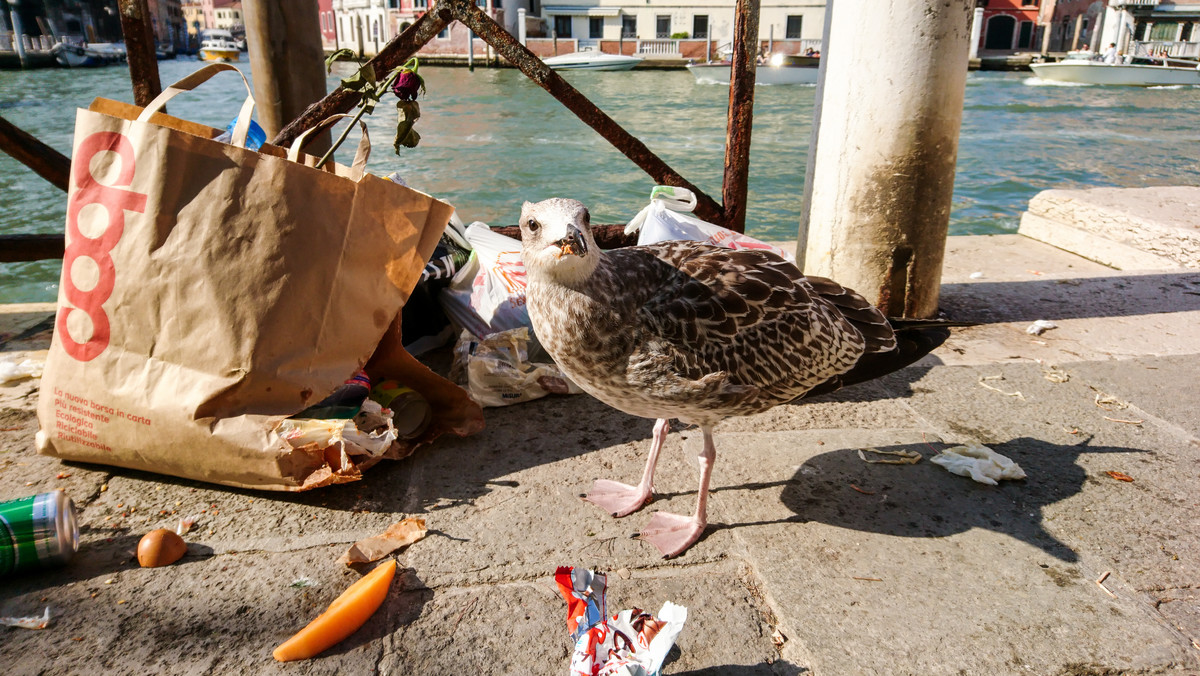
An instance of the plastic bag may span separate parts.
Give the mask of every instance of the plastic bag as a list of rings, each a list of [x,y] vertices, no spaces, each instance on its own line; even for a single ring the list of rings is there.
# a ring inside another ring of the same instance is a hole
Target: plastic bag
[[[521,257],[521,241],[491,231],[486,224],[475,222],[466,228],[466,238],[473,249],[471,258],[452,278],[450,286],[441,292],[440,297],[443,308],[452,320],[475,336],[486,338],[498,332],[530,326],[526,305],[526,273]]]
[[[652,190],[650,204],[632,218],[625,229],[626,234],[639,233],[637,244],[641,245],[670,240],[693,240],[733,249],[761,249],[771,251],[794,263],[795,257],[788,252],[745,235],[699,219],[689,214],[696,206],[696,196],[688,189],[669,186],[657,186]]]
[[[534,400],[550,394],[576,394],[582,391],[570,381],[554,363],[532,363],[529,356],[530,330],[522,327],[497,333],[482,339],[464,330],[455,346],[451,379],[465,386],[472,398],[483,407],[498,407]]]

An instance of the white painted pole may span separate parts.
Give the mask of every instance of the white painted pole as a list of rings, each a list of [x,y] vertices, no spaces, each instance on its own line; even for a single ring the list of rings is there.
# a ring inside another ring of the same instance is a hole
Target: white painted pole
[[[522,46],[526,46],[527,37],[526,18],[526,8],[519,8],[517,12],[517,32],[518,40]]]
[[[892,316],[927,317],[936,315],[942,265],[949,220],[969,54],[970,20],[975,0],[857,0],[832,4],[828,38],[823,54],[819,125],[814,160],[808,167],[812,193],[806,211],[805,272],[834,279],[862,294]]]
[[[983,22],[984,8],[980,7],[976,7],[973,12],[971,27],[969,57],[971,59],[978,59],[979,46]]]

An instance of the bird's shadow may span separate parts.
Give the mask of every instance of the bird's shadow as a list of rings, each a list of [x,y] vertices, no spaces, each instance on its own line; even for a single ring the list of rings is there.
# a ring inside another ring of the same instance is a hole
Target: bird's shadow
[[[1088,438],[1075,445],[1062,445],[1024,436],[990,447],[1017,462],[1028,475],[1025,480],[1005,481],[994,487],[956,476],[927,461],[933,452],[927,444],[892,445],[879,450],[921,452],[925,459],[914,465],[868,464],[858,457],[857,448],[833,450],[813,457],[802,464],[791,478],[781,481],[725,486],[713,490],[718,494],[783,486],[780,500],[794,515],[777,521],[712,524],[710,530],[785,522],[816,522],[849,529],[908,538],[940,538],[979,528],[1005,534],[1038,548],[1065,562],[1077,562],[1078,554],[1043,528],[1042,508],[1078,494],[1089,477],[1075,461],[1083,453],[1147,453],[1140,449],[1092,446]],[[951,444],[938,444],[933,447],[942,450]]]

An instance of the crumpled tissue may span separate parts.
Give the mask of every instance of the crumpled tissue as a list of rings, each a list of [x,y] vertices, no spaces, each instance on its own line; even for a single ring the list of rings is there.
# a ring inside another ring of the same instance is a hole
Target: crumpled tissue
[[[605,574],[572,567],[558,567],[554,578],[568,608],[567,626],[572,638],[576,641],[569,672],[570,676],[659,676],[664,662],[687,618],[687,608],[666,601],[656,617],[638,608],[623,610],[608,619],[606,611],[606,593],[607,579]]]
[[[942,466],[952,473],[962,476],[968,476],[978,482],[990,485],[997,485],[999,480],[1010,479],[1025,479],[1027,473],[1009,458],[985,446],[977,444],[967,444],[946,449],[931,458],[930,462]]]

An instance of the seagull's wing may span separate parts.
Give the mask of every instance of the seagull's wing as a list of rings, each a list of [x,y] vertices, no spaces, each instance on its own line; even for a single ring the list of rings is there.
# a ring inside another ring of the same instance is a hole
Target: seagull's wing
[[[774,403],[797,397],[813,386],[852,368],[861,356],[886,336],[868,336],[864,333],[891,333],[886,321],[866,300],[825,279],[813,285],[794,265],[768,251],[727,249],[693,242],[675,241],[609,252],[619,258],[636,257],[641,268],[651,256],[660,270],[657,283],[641,291],[642,302],[635,315],[638,339],[630,356],[630,380],[659,380],[670,375],[696,382],[719,373],[724,387],[753,387]]]

